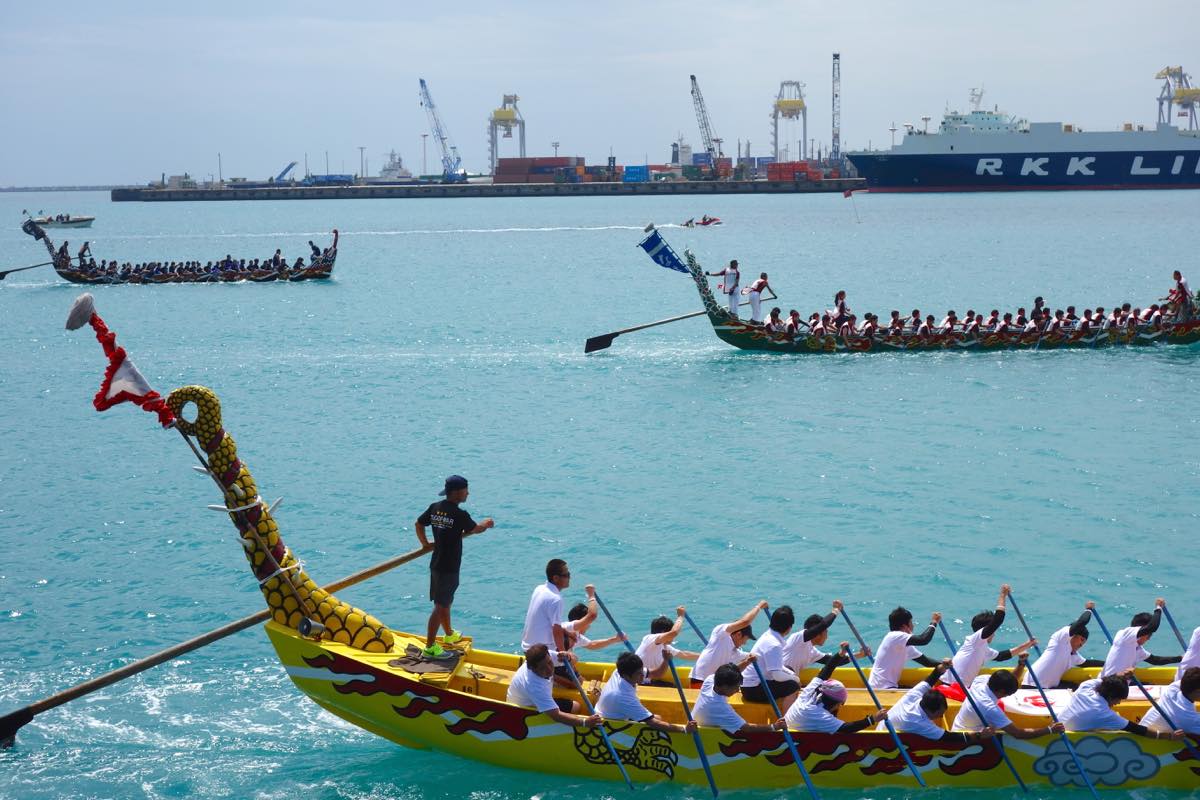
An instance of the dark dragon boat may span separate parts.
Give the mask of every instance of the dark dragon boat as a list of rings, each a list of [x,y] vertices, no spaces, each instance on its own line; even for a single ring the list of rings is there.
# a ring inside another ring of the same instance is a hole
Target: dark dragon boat
[[[171,270],[162,265],[149,269],[110,268],[103,271],[84,267],[81,259],[74,259],[64,246],[56,250],[54,243],[36,221],[27,219],[21,228],[24,232],[45,244],[58,275],[67,281],[80,284],[147,284],[190,283],[300,281],[330,278],[336,261],[339,235],[337,229],[332,230],[333,242],[319,256],[314,255],[307,264],[289,266],[285,263],[275,266],[269,262],[254,269],[230,267],[200,267]]]
[[[706,313],[718,338],[739,349],[802,354],[857,352],[992,350],[1026,349],[1041,350],[1070,348],[1087,349],[1111,346],[1145,346],[1158,344],[1189,345],[1200,341],[1200,317],[1194,314],[1168,320],[1166,313],[1161,324],[1143,324],[1085,331],[1071,329],[1049,332],[1036,331],[1027,333],[1017,330],[1002,332],[981,331],[970,333],[959,330],[941,331],[925,335],[908,332],[891,334],[881,330],[872,335],[843,336],[831,333],[820,335],[803,332],[795,335],[769,331],[762,325],[735,317],[716,300],[702,268],[691,251],[685,249],[683,260],[652,225],[639,245],[660,266],[692,275]]]

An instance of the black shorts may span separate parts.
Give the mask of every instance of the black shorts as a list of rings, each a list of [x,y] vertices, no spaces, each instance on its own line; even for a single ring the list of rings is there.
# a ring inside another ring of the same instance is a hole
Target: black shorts
[[[457,589],[459,585],[459,572],[449,573],[430,570],[430,599],[435,605],[447,608],[451,606]]]
[[[794,680],[780,681],[768,680],[766,685],[770,688],[773,698],[780,699],[786,697],[799,691],[800,687],[798,682]],[[742,688],[742,696],[744,701],[759,703],[765,703],[769,701],[762,684]]]

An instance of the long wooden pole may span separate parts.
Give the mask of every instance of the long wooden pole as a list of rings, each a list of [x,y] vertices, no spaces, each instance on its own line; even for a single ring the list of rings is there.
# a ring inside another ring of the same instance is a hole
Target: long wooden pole
[[[33,703],[0,718],[0,747],[11,746],[16,732],[33,719],[36,715],[118,682],[170,660],[232,635],[269,619],[271,611],[267,609],[235,621],[173,646]],[[433,549],[429,546],[410,551],[343,578],[324,587],[325,591],[332,593],[364,581],[423,556]]]

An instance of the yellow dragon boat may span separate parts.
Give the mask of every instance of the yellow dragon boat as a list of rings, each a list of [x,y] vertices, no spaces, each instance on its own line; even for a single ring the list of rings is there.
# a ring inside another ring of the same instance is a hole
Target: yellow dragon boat
[[[223,423],[219,399],[209,388],[185,385],[163,398],[151,391],[84,296],[72,312],[69,328],[90,322],[110,359],[110,368],[94,404],[101,409],[126,399],[157,415],[164,427],[178,429],[221,490],[225,506],[271,614],[264,631],[295,686],[318,705],[350,723],[406,747],[433,750],[506,768],[608,781],[621,779],[613,752],[635,783],[669,782],[708,786],[696,741],[700,743],[719,789],[790,788],[801,784],[801,774],[782,732],[735,734],[701,726],[698,737],[655,730],[640,723],[604,721],[610,749],[598,729],[568,728],[541,713],[505,702],[507,685],[520,663],[520,656],[477,650],[469,638],[452,646],[458,659],[439,672],[418,657],[421,637],[397,631],[319,588],[281,538],[278,525]],[[993,742],[971,744],[934,742],[911,734],[899,734],[915,768],[928,786],[1003,787],[1014,784],[1014,772],[1028,785],[1085,787],[1061,736],[1004,741],[1012,771]],[[1200,789],[1200,763],[1182,743],[1106,732],[1068,734],[1096,788]],[[914,788],[918,785],[890,734],[868,731],[848,735],[792,733],[797,752],[817,788]],[[684,721],[675,690],[644,686],[639,693],[646,708],[673,722]],[[593,698],[614,666],[587,662],[578,669]],[[841,716],[854,720],[874,709],[863,689],[853,690]],[[1018,725],[1046,725],[1047,717],[1032,704],[1012,717]],[[749,721],[767,721],[768,706],[742,703],[737,708]],[[1172,669],[1141,670],[1143,680],[1161,684],[1171,680]],[[1140,716],[1146,704],[1127,701],[1118,708],[1128,718]],[[923,678],[925,670],[909,669],[903,677],[910,683]],[[900,692],[880,693],[885,706],[899,700]],[[840,674],[846,684],[861,686],[856,675]],[[1076,669],[1067,679],[1082,680],[1088,673]]]

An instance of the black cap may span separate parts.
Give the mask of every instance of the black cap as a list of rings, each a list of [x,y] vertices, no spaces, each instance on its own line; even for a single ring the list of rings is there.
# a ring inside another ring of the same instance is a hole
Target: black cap
[[[439,492],[439,496],[446,496],[448,492],[468,488],[468,482],[466,478],[460,475],[451,475],[445,479],[445,485],[443,490]]]
[[[744,633],[749,640],[756,640],[757,637],[753,634],[752,627],[748,625],[734,632],[735,633]]]

